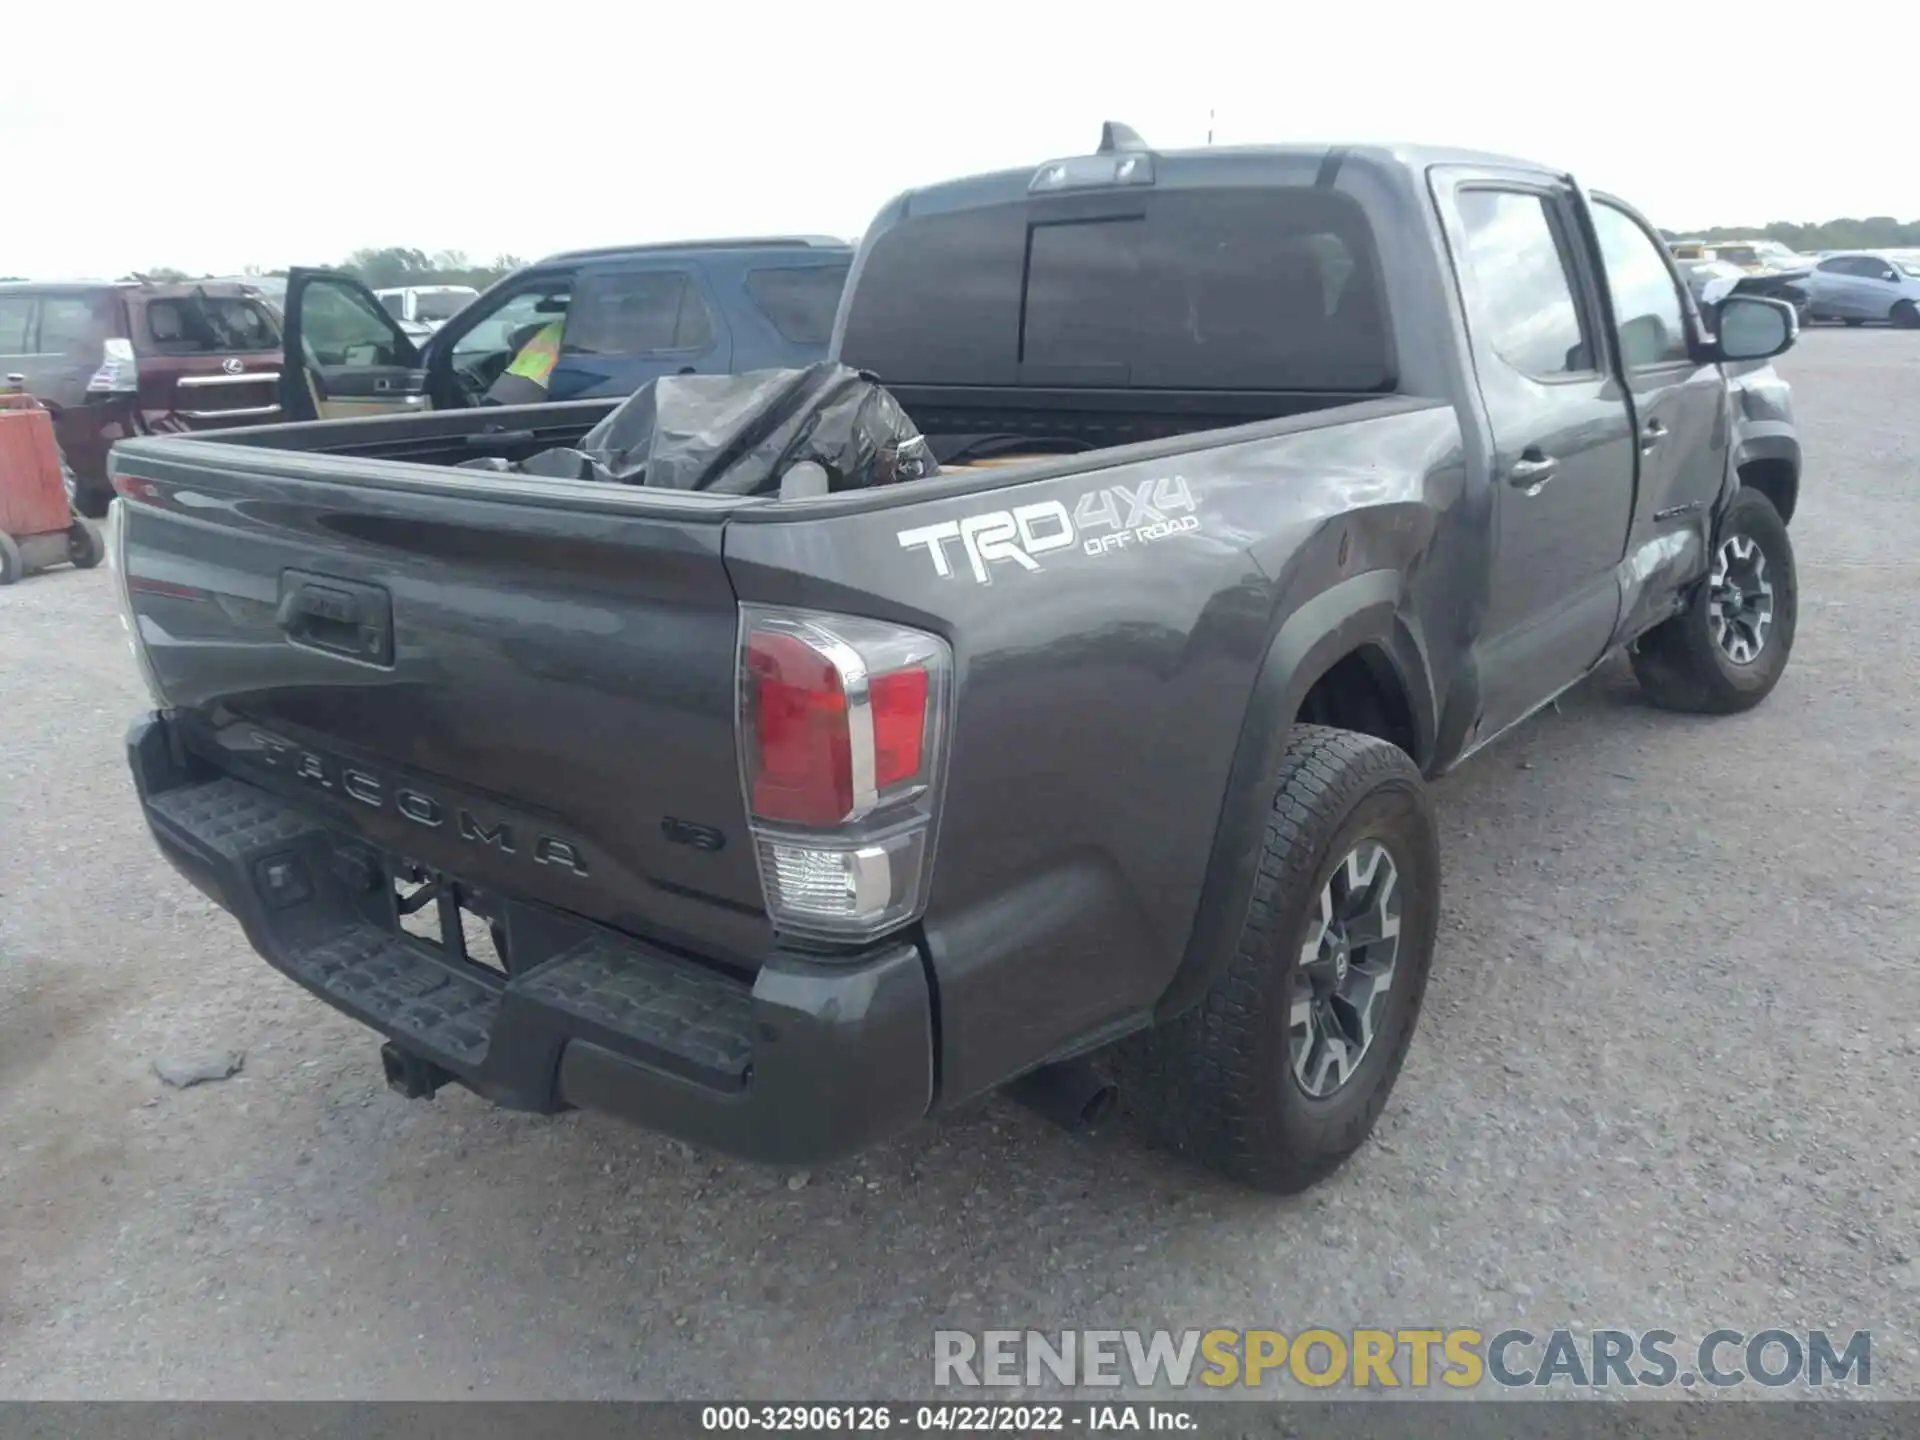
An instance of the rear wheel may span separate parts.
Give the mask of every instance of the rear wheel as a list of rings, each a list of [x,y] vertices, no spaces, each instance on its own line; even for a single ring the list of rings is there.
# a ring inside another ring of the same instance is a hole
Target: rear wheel
[[[1264,836],[1256,887],[1234,955],[1194,1010],[1122,1044],[1123,1096],[1165,1143],[1235,1181],[1279,1194],[1300,1191],[1333,1172],[1363,1143],[1391,1093],[1417,1021],[1435,941],[1440,876],[1437,829],[1424,782],[1410,757],[1384,740],[1327,727],[1297,725],[1289,735]]]
[[[1899,328],[1920,328],[1920,309],[1912,300],[1902,300],[1893,307],[1890,316],[1890,323]]]
[[[1685,610],[1641,637],[1632,654],[1633,669],[1648,700],[1662,708],[1695,713],[1727,714],[1749,709],[1766,697],[1784,672],[1793,645],[1797,618],[1797,575],[1788,531],[1771,502],[1756,489],[1739,490],[1715,538],[1707,578]]]
[[[8,535],[0,532],[0,586],[13,585],[23,576],[23,563],[18,544]]]
[[[68,530],[68,558],[76,568],[85,569],[93,568],[99,564],[105,553],[103,539],[97,527],[88,519],[75,517]]]

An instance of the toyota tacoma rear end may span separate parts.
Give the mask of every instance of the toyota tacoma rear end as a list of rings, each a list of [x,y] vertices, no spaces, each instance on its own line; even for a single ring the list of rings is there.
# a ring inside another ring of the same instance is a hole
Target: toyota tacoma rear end
[[[861,246],[836,325],[835,354],[884,380],[940,456],[939,476],[815,498],[720,495],[461,468],[476,453],[512,461],[577,441],[610,407],[600,402],[328,422],[122,444],[114,456],[125,616],[156,703],[128,740],[145,817],[162,849],[290,978],[379,1031],[391,1082],[421,1096],[452,1080],[510,1107],[605,1109],[698,1143],[785,1164],[840,1156],[1009,1083],[1066,1119],[1097,1104],[1109,1069],[1166,1141],[1245,1183],[1288,1191],[1324,1176],[1365,1140],[1407,1052],[1435,944],[1440,860],[1426,783],[1624,648],[1657,704],[1720,713],[1758,703],[1778,679],[1793,641],[1794,576],[1784,517],[1799,470],[1783,396],[1749,471],[1725,365],[1758,365],[1793,341],[1792,313],[1770,300],[1730,298],[1708,330],[1643,219],[1552,169],[1458,152],[1310,147],[1160,154],[1113,126],[1098,153],[909,193],[883,210]]]

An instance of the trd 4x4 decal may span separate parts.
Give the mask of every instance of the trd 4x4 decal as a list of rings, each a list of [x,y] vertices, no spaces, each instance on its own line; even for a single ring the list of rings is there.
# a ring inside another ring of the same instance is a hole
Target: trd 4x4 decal
[[[991,584],[995,563],[1011,563],[1026,571],[1040,571],[1042,555],[1076,548],[1094,557],[1199,529],[1194,497],[1184,476],[1175,475],[1089,491],[1079,497],[1071,512],[1061,500],[1044,501],[897,532],[903,548],[925,547],[937,575],[945,578],[955,573],[948,545],[958,541],[974,579],[980,584]]]

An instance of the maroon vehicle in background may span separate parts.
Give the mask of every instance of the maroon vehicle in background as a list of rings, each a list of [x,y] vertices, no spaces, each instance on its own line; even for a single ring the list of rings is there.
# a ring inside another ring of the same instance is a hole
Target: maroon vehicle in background
[[[55,432],[72,477],[74,506],[87,516],[102,517],[112,497],[105,461],[113,442],[131,436],[269,423],[280,417],[278,394],[282,339],[278,319],[262,296],[235,282],[128,282],[21,282],[0,284],[0,376],[20,374],[27,388],[53,415]]]

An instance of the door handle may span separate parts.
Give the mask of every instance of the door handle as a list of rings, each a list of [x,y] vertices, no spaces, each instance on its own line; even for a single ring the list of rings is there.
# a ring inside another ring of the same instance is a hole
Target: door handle
[[[1657,418],[1647,422],[1641,433],[1641,449],[1643,454],[1649,453],[1658,445],[1668,432],[1666,425]]]
[[[1554,476],[1557,471],[1557,460],[1531,447],[1522,454],[1509,471],[1507,478],[1510,485],[1529,495],[1537,494]]]

